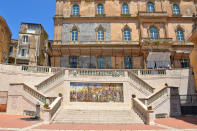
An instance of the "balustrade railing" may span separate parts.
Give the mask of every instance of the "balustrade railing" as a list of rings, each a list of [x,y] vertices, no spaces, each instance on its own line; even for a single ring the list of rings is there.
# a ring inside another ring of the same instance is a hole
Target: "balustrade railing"
[[[51,106],[49,106],[51,111],[50,113],[51,119],[60,107],[61,105],[62,97],[58,97],[49,105]]]
[[[166,75],[166,69],[140,69],[139,72],[140,70],[140,75]]]
[[[38,90],[40,90],[50,85],[61,78],[65,75],[65,70],[66,69],[62,70],[50,77],[42,82],[38,85],[34,86],[37,87]]]
[[[107,70],[105,70],[99,69],[101,70],[95,69],[69,69],[69,75],[74,75],[72,76],[80,75],[85,76],[83,75],[92,76],[106,76],[119,77],[123,77],[125,76],[124,72],[125,74],[124,70],[109,70],[111,69]]]
[[[153,87],[152,87],[144,81],[141,79],[136,75],[130,71],[128,71],[128,76],[129,78],[137,83],[146,90],[150,92],[151,93],[153,93],[154,89]]]
[[[152,110],[148,110],[148,107],[142,103],[139,99],[135,98],[132,98],[133,102],[133,108],[134,110],[143,121],[147,124],[153,124],[154,122],[154,115]]]
[[[168,87],[165,87],[163,88],[152,95],[150,97],[142,99],[143,100],[148,101],[144,103],[148,103],[146,104],[149,105],[156,101],[160,99],[161,97],[169,95],[168,94]]]
[[[48,99],[50,104],[51,103],[54,101],[55,97],[47,97],[43,94],[28,86],[24,84],[23,85],[24,91],[28,93],[32,96],[39,100],[40,101],[44,103],[48,102],[47,101]]]

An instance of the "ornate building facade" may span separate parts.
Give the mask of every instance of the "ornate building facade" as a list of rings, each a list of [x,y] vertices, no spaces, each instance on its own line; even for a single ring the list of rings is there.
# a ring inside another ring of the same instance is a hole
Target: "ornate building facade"
[[[9,49],[10,45],[9,45],[10,43],[12,34],[4,18],[0,16],[0,62],[3,63],[7,63],[8,61],[9,53]]]
[[[157,0],[148,1],[118,0],[114,1],[110,0],[106,1],[104,0],[100,1],[96,0],[95,1],[85,0],[56,0],[56,13],[54,17],[55,26],[54,37],[54,43],[49,53],[51,57],[51,62],[52,66],[60,67],[81,68],[107,68],[125,69],[156,68],[174,68],[189,67],[189,54],[193,48],[193,44],[186,41],[192,30],[192,17],[193,13],[196,13],[196,9],[194,1],[189,0],[173,0],[155,1]]]

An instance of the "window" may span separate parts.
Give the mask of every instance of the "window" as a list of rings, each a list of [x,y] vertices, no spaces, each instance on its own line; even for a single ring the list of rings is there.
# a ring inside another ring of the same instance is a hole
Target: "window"
[[[188,59],[181,59],[181,64],[182,68],[186,68],[190,66],[189,61]]]
[[[150,26],[150,38],[153,39],[157,39],[158,37],[158,32],[157,28],[156,28],[152,26],[151,28]]]
[[[73,29],[72,32],[72,41],[77,41],[78,39],[78,30],[77,29]]]
[[[125,69],[132,69],[132,58],[130,56],[126,56],[125,59]]]
[[[98,40],[100,41],[104,41],[104,30],[103,29],[99,29],[98,32]]]
[[[180,14],[180,10],[178,5],[174,4],[173,7],[173,14],[177,15]]]
[[[148,5],[148,12],[155,12],[155,8],[153,3],[152,2],[148,2],[147,7]]]
[[[98,69],[104,69],[105,61],[103,56],[101,56],[97,58],[97,65]]]
[[[100,15],[104,14],[104,8],[102,4],[98,4],[97,9],[97,14]]]
[[[25,43],[29,42],[28,41],[28,37],[29,36],[25,35],[24,34],[22,42]]]
[[[21,55],[19,56],[26,57],[28,56],[28,49],[22,48],[21,47],[19,54]]]
[[[73,5],[72,15],[79,15],[79,5]]]
[[[41,26],[37,25],[28,24],[28,29],[31,30],[35,30],[41,28],[39,27]]]
[[[124,40],[129,41],[131,40],[131,36],[130,29],[124,29]]]
[[[9,53],[10,57],[13,53],[13,46],[10,46]]]
[[[178,29],[177,32],[177,40],[180,41],[184,41],[184,35],[182,30],[180,29]]]
[[[129,14],[129,9],[128,4],[124,3],[122,6],[122,14]]]
[[[77,68],[78,59],[77,56],[71,56],[70,59],[70,68]]]

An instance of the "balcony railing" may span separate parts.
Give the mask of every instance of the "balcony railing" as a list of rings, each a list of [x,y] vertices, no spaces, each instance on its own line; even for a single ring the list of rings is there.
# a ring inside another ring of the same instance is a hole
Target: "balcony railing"
[[[139,11],[138,14],[138,16],[142,16],[151,17],[167,17],[168,16],[167,12],[151,12],[143,11]]]
[[[171,44],[173,42],[172,39],[173,38],[159,38],[155,39],[147,38],[142,38],[141,41],[142,44]]]
[[[138,45],[139,43],[139,41],[130,41],[119,40],[115,41],[61,41],[63,42],[58,41],[57,40],[58,44],[64,45],[69,44],[76,44],[74,45],[79,44],[118,44],[116,45],[121,44],[125,44]]]

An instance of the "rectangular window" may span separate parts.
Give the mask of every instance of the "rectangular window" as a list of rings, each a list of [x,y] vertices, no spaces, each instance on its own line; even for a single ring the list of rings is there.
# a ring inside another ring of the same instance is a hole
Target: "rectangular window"
[[[10,57],[13,53],[13,48],[14,47],[10,46],[9,53]]]
[[[182,59],[180,60],[181,62],[181,66],[182,68],[186,68],[190,66],[189,59]]]
[[[70,59],[70,68],[77,68],[78,58],[77,56],[71,56]]]
[[[28,56],[28,49],[22,48],[21,47],[19,54],[21,55],[19,56],[26,57]]]
[[[105,68],[104,64],[105,66],[105,60],[103,56],[99,56],[101,57],[97,57],[97,65],[98,69],[104,69]]]
[[[26,43],[30,40],[28,40],[28,37],[29,36],[25,35],[24,34],[22,42],[25,43]]]
[[[125,69],[132,69],[132,57],[128,56],[126,56],[125,59]]]

